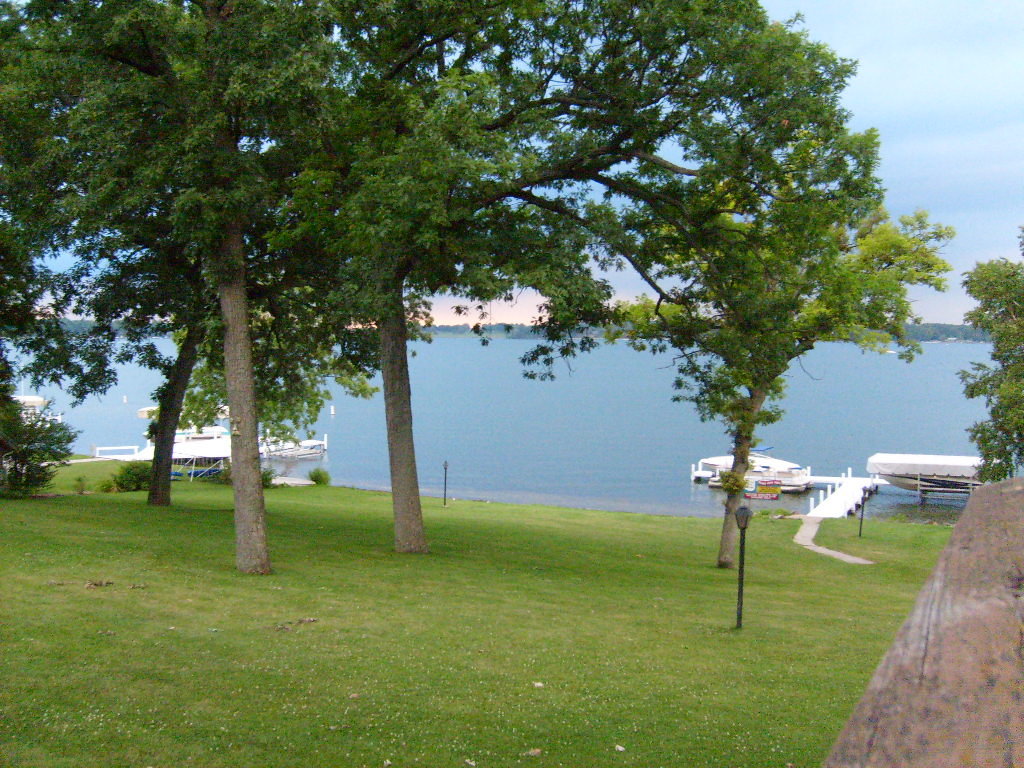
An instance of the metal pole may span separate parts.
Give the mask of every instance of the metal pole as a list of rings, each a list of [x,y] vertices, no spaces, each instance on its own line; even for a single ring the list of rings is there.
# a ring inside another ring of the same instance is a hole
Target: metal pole
[[[444,476],[443,485],[443,506],[446,507],[447,505],[447,479],[448,467],[449,465],[447,459],[443,463]]]
[[[740,528],[740,546],[739,555],[738,578],[737,614],[736,629],[742,629],[743,596],[744,584],[745,550],[745,542],[746,528]]]
[[[867,496],[862,501],[860,508],[858,537],[862,537],[863,525],[865,509],[867,502]]]

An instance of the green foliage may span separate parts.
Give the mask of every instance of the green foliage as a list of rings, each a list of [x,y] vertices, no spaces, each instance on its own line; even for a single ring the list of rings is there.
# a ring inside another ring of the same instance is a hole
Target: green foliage
[[[326,469],[322,467],[316,467],[308,472],[308,479],[315,483],[317,485],[330,485],[330,476]]]
[[[978,263],[964,278],[964,287],[979,305],[966,314],[966,320],[974,327],[991,335],[993,364],[973,363],[971,370],[959,373],[968,398],[983,398],[989,418],[971,426],[969,432],[982,457],[981,478],[987,481],[997,481],[1015,476],[1024,461],[1024,264],[1006,259]]]
[[[150,462],[142,461],[123,462],[109,479],[109,482],[105,482],[99,490],[110,493],[129,492],[148,490],[151,478],[152,467]]]
[[[14,401],[0,387],[0,493],[16,496],[30,494],[46,488],[50,485],[59,466],[63,465],[71,452],[70,447],[78,433],[69,426],[47,418],[45,412],[40,415],[22,413],[18,403]]]
[[[721,473],[721,486],[724,491],[729,494],[738,494],[744,491],[746,484],[746,480],[744,475],[737,472],[728,471]]]
[[[949,228],[930,224],[921,212],[892,224],[881,208],[848,229],[832,223],[789,218],[799,210],[771,213],[775,219],[757,234],[749,226],[729,250],[697,252],[687,248],[683,234],[664,226],[656,233],[662,250],[648,264],[664,281],[681,280],[689,286],[686,292],[663,289],[656,299],[646,297],[618,305],[616,324],[607,332],[610,339],[623,338],[638,350],[676,350],[680,397],[694,401],[703,419],[722,418],[733,434],[753,435],[756,426],[777,420],[782,412],[771,404],[782,398],[785,374],[793,361],[823,341],[852,341],[868,349],[884,350],[894,341],[909,355],[917,345],[905,335],[907,324],[913,317],[906,289],[913,285],[942,286],[941,274],[950,268],[937,254],[938,248],[952,236]]]

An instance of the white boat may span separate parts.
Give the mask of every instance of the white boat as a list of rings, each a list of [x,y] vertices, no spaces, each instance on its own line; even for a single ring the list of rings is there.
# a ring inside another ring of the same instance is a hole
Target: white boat
[[[967,493],[982,484],[978,477],[981,458],[973,456],[961,456],[876,453],[867,460],[867,471],[895,486],[922,493]]]
[[[768,456],[762,453],[752,452],[749,457],[749,466],[745,476],[747,484],[752,487],[757,483],[781,486],[782,493],[799,493],[808,490],[812,483],[810,469],[795,463]],[[731,455],[702,458],[692,472],[692,480],[697,481],[706,480],[711,487],[721,487],[721,474],[732,469],[733,459]]]

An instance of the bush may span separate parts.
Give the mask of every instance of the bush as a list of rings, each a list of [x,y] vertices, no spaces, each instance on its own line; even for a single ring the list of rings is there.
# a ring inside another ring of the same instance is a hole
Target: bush
[[[104,492],[126,492],[148,490],[151,477],[151,463],[142,461],[124,462],[108,481],[100,482],[99,489]]]
[[[215,484],[228,485],[232,484],[230,461],[225,461],[219,471],[212,474],[199,476],[196,479],[201,481]]]
[[[330,485],[330,474],[322,467],[317,467],[308,472],[308,479],[317,485]]]

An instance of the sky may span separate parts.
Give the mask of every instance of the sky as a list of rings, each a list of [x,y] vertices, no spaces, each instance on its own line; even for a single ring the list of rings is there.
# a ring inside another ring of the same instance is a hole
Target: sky
[[[841,56],[858,61],[858,72],[845,90],[844,105],[852,114],[852,130],[878,129],[881,141],[880,176],[886,189],[886,207],[894,217],[921,209],[928,211],[932,221],[955,227],[957,236],[941,253],[953,268],[945,294],[924,289],[911,291],[915,312],[927,322],[960,323],[973,302],[962,289],[962,276],[978,262],[1002,257],[1019,260],[1018,232],[1024,221],[1024,0],[761,0],[771,19],[786,20],[800,12],[804,20],[800,26],[812,39],[827,44]],[[536,314],[534,298],[525,293],[511,306],[492,305],[496,322],[527,322]],[[622,298],[643,291],[638,279],[619,272],[610,278]],[[464,323],[449,312],[450,301],[435,301],[435,315],[438,323]]]

